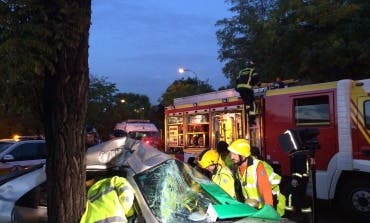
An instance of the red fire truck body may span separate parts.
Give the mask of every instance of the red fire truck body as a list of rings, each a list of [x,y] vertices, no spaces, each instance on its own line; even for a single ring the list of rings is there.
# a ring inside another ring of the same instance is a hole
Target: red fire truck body
[[[287,154],[283,153],[278,141],[278,136],[283,133],[288,129],[299,127],[317,127],[320,131],[319,137],[320,149],[316,151],[316,168],[319,170],[326,170],[332,157],[338,152],[338,133],[337,128],[338,122],[336,109],[336,82],[321,84],[315,86],[311,85],[279,89],[267,93],[264,99],[264,105],[263,120],[265,129],[263,138],[265,150],[265,156],[274,163],[280,164],[284,175],[289,174],[289,160]],[[311,117],[298,117],[299,115],[309,116]],[[314,117],[315,115],[320,117]]]
[[[196,156],[198,152],[206,148],[215,148],[218,141],[223,140],[229,143],[238,138],[246,138],[250,140],[251,144],[260,148],[264,158],[280,169],[283,176],[290,176],[290,164],[289,155],[283,151],[278,141],[279,136],[289,129],[300,128],[319,128],[318,140],[320,148],[315,150],[317,198],[327,200],[338,199],[340,205],[346,209],[357,215],[370,217],[370,79],[356,81],[348,80],[275,89],[259,88],[255,89],[256,102],[253,121],[249,118],[244,105],[237,92],[233,89],[175,99],[174,105],[167,108],[165,113],[166,151],[172,149],[173,142],[186,153],[191,153]],[[176,144],[180,138],[185,142],[190,139],[190,135],[198,132],[194,131],[196,124],[203,124],[202,132],[205,143],[200,146],[192,147],[187,144]],[[192,123],[196,119],[196,115],[204,117],[203,121]],[[177,117],[178,124],[170,121],[172,117]],[[171,128],[177,130],[171,132]]]
[[[281,166],[283,176],[290,173],[288,155],[283,153],[278,141],[278,135],[289,129],[300,127],[314,127],[319,129],[318,139],[320,147],[315,153],[316,171],[317,198],[328,200],[336,198],[342,199],[351,193],[352,198],[357,201],[358,208],[370,214],[370,79],[358,81],[344,80],[336,82],[293,87],[268,91],[264,98],[262,120],[264,128],[263,134],[263,150],[265,157],[275,164]],[[350,201],[348,196],[347,201],[340,201],[343,205]],[[359,202],[366,202],[363,207]]]

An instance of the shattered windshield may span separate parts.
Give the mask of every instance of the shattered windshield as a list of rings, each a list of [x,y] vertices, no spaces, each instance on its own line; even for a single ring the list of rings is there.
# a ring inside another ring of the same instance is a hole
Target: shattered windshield
[[[164,222],[206,222],[203,216],[205,216],[209,203],[218,203],[200,188],[200,184],[213,184],[211,181],[193,168],[186,164],[177,160],[169,160],[164,163],[139,175],[135,176],[135,179],[150,208],[159,221]]]

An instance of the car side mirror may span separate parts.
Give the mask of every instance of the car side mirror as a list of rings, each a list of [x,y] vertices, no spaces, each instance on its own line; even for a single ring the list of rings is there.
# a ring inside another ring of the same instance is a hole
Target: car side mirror
[[[9,154],[5,155],[4,154],[3,160],[6,161],[10,161],[14,160],[14,156]]]

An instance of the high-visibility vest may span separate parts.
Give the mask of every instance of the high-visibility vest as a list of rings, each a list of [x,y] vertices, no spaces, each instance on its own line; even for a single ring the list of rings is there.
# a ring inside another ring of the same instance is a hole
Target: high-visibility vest
[[[265,169],[269,179],[272,189],[272,194],[276,196],[277,200],[276,209],[280,216],[282,216],[285,214],[286,198],[283,194],[280,193],[280,187],[279,187],[281,180],[281,176],[275,173],[271,165],[264,161],[261,161]]]
[[[237,171],[237,173],[241,183],[242,189],[243,194],[245,198],[257,200],[259,204],[258,208],[262,208],[263,204],[261,201],[262,201],[262,197],[258,189],[257,180],[257,175],[256,177],[257,171],[257,167],[260,161],[256,159],[253,159],[253,164],[247,167],[246,171],[244,172],[242,176],[241,176],[239,171]]]
[[[81,219],[80,223],[102,222],[107,223],[112,222],[116,223],[119,222],[126,223],[127,221],[126,215],[132,214],[132,209],[134,198],[134,191],[132,187],[126,179],[122,177],[115,176],[111,178],[106,178],[101,180],[97,182],[88,190],[87,197],[87,202],[85,211]]]
[[[281,176],[275,173],[271,165],[264,161],[261,161],[265,169],[268,176],[268,178],[272,188],[272,191],[273,195],[277,195],[280,191],[279,185],[281,181]]]
[[[236,87],[237,89],[242,88],[246,88],[250,89],[252,88],[251,83],[252,77],[254,70],[254,68],[246,68],[242,70],[241,70],[238,75],[237,78],[237,83]]]
[[[232,197],[235,198],[234,179],[231,171],[227,166],[217,165],[217,169],[215,174],[213,175],[212,176],[212,181],[218,185],[226,192]]]

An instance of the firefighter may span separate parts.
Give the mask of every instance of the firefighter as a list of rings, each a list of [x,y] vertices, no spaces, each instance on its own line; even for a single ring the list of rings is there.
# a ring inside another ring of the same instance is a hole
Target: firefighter
[[[258,208],[262,208],[265,204],[273,206],[273,202],[272,189],[271,185],[269,181],[267,173],[261,161],[251,156],[251,150],[250,145],[248,140],[244,139],[236,139],[228,148],[230,155],[236,168],[234,175],[236,179],[235,189],[236,193],[240,193],[238,188],[240,185],[242,194],[244,198],[244,202],[254,207]],[[239,196],[237,195],[238,200],[240,200]]]
[[[260,151],[258,147],[252,146],[251,149],[251,155],[261,161],[265,169],[269,179],[272,189],[273,198],[274,202],[274,206],[281,217],[285,214],[286,202],[286,197],[282,194],[280,190],[281,176],[275,172],[272,166],[268,163],[262,159]]]
[[[291,179],[290,190],[289,188],[290,193],[288,196],[288,206],[285,208],[290,211],[295,211],[303,213],[311,213],[312,211],[311,207],[306,195],[306,190],[309,179],[309,166],[308,162],[307,155],[300,153],[290,156],[291,168]]]
[[[81,219],[80,223],[101,222],[111,222],[114,218],[114,222],[128,222],[126,217],[132,216],[134,212],[133,209],[134,194],[134,190],[130,184],[125,178],[116,176],[109,178],[105,178],[98,181],[91,186],[88,191],[86,208],[84,213]]]
[[[219,154],[216,150],[212,149],[207,149],[202,152],[199,156],[198,165],[200,168],[205,169],[210,173],[212,181],[218,185],[226,192],[232,197],[235,198],[234,181],[233,175],[231,171],[225,164],[222,160]]]
[[[286,84],[282,81],[280,76],[277,76],[274,82],[271,84],[270,89],[274,89],[283,88],[287,87]]]
[[[247,64],[247,68],[241,70],[238,75],[236,81],[237,82],[236,89],[239,93],[245,105],[249,106],[249,110],[252,111],[254,110],[254,93],[252,87],[258,82],[257,79],[257,73],[253,72],[255,71],[253,62],[248,62]]]

